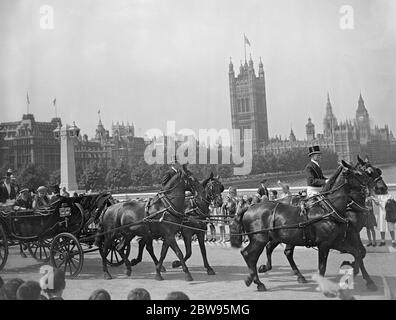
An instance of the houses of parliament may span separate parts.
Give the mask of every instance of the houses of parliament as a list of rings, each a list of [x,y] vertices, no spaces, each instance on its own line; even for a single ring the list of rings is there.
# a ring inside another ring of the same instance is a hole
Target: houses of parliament
[[[235,77],[233,62],[229,63],[229,80],[232,129],[239,129],[242,133],[244,129],[252,129],[253,152],[261,154],[279,154],[290,150],[301,149],[308,150],[308,146],[318,145],[323,149],[329,149],[335,152],[339,159],[343,159],[351,162],[356,160],[357,155],[367,157],[374,163],[386,163],[396,161],[396,140],[392,132],[386,124],[383,128],[373,125],[361,93],[359,95],[354,119],[338,122],[333,110],[329,94],[325,106],[325,114],[323,120],[323,133],[316,133],[314,124],[310,117],[305,127],[306,135],[305,140],[297,140],[292,128],[288,139],[274,138],[269,138],[267,111],[265,78],[263,64],[260,58],[258,76],[256,76],[253,62],[250,56],[249,62],[241,63],[239,74]]]

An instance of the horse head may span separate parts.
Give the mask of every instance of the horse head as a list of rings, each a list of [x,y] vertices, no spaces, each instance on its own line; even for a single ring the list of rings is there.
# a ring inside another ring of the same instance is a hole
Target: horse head
[[[356,169],[361,171],[363,172],[370,177],[370,182],[368,186],[370,193],[374,192],[376,194],[386,194],[388,190],[388,187],[384,181],[382,177],[382,170],[370,164],[368,159],[364,160],[362,160],[358,155],[357,157],[358,162],[355,167]]]
[[[223,203],[222,192],[224,191],[224,187],[220,181],[220,177],[218,176],[214,176],[213,172],[211,172],[210,176],[202,182],[203,187],[205,188],[205,192],[207,196],[207,199],[211,202],[217,207],[221,207]]]

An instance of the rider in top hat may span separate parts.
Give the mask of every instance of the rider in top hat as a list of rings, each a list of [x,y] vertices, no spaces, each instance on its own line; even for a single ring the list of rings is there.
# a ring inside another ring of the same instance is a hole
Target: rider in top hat
[[[326,183],[327,179],[323,174],[322,170],[319,163],[321,156],[321,152],[319,146],[315,145],[316,146],[309,147],[309,155],[310,159],[309,163],[305,166],[305,171],[307,178],[307,196],[309,197],[319,193],[323,187]]]

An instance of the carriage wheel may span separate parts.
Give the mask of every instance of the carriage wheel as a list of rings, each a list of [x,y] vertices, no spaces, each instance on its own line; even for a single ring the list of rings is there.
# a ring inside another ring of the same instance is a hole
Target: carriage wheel
[[[41,262],[48,262],[50,258],[50,254],[51,240],[46,239],[44,240],[40,240],[33,242],[31,242],[27,243],[28,250],[32,257],[38,261]]]
[[[7,261],[8,257],[8,246],[7,237],[3,228],[0,223],[0,269],[1,271],[4,267]]]
[[[77,276],[80,272],[82,268],[84,260],[84,254],[81,245],[75,236],[69,233],[61,233],[54,238],[51,245],[50,250],[50,257],[51,265],[64,271],[66,275],[72,278]]]
[[[125,260],[121,257],[120,250],[117,250],[117,247],[123,239],[123,236],[119,234],[113,240],[112,245],[106,257],[107,264],[111,266],[119,266],[123,264]],[[130,251],[130,243],[123,245],[122,251],[128,258]]]

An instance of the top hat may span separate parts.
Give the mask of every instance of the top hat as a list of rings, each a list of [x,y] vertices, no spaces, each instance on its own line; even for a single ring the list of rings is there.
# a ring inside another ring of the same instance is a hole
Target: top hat
[[[268,180],[269,179],[265,179],[265,178],[261,180],[260,183],[263,184],[267,182]]]
[[[315,154],[321,154],[321,153],[320,149],[318,145],[314,145],[316,146],[309,147],[309,156],[311,156]]]

